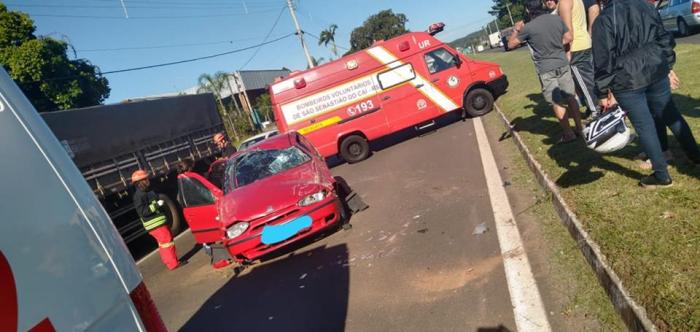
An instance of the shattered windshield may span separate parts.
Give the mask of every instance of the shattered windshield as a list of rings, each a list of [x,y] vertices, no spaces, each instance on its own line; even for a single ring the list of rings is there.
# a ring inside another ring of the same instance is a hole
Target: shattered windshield
[[[295,146],[289,148],[280,150],[253,150],[240,155],[236,158],[228,163],[226,181],[225,191],[229,192],[235,189],[284,171],[298,166],[309,161],[312,158]]]

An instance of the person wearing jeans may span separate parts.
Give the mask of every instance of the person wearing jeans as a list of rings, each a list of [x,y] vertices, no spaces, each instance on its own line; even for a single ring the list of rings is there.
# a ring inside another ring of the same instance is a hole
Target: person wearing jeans
[[[671,101],[671,83],[669,78],[675,77],[670,70],[675,63],[674,41],[672,35],[664,29],[660,16],[654,7],[645,2],[637,0],[600,0],[604,8],[593,27],[593,52],[595,67],[595,78],[597,92],[603,106],[608,108],[616,100],[627,113],[639,137],[642,148],[651,161],[653,173],[641,179],[640,185],[647,188],[672,186],[672,180],[667,169],[667,162],[662,151],[662,142],[667,145],[663,136],[660,141],[661,128],[670,127],[690,158],[696,162],[700,161],[700,153],[694,138],[687,124]]]

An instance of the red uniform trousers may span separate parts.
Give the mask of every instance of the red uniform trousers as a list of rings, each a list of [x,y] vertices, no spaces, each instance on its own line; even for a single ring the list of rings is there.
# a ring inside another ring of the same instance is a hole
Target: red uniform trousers
[[[164,225],[149,231],[149,234],[155,238],[158,243],[159,247],[159,252],[161,259],[168,269],[172,270],[178,267],[179,263],[177,258],[176,249],[172,236],[169,229],[166,225]]]

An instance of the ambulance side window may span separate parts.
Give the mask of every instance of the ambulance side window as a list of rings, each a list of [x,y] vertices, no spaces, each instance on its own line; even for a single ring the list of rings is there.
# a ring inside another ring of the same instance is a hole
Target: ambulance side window
[[[450,52],[443,48],[441,48],[425,54],[424,57],[427,66],[430,73],[433,74],[446,70],[455,66],[455,61],[454,57]]]
[[[207,188],[199,181],[193,178],[181,177],[178,180],[179,189],[178,200],[183,207],[191,207],[214,204],[215,202],[215,198],[211,191]]]
[[[405,64],[377,74],[377,78],[381,88],[385,90],[400,84],[411,80],[415,78],[416,76],[413,66],[409,63]]]

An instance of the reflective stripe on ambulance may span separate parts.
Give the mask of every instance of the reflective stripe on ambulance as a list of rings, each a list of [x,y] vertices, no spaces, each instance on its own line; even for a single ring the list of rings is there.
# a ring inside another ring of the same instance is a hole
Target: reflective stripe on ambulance
[[[459,108],[459,106],[439,89],[430,82],[417,73],[416,72],[416,77],[408,82],[424,95],[441,108],[445,113]],[[382,64],[392,69],[400,66],[406,64],[381,46],[377,46],[369,49],[367,51],[370,55]]]

